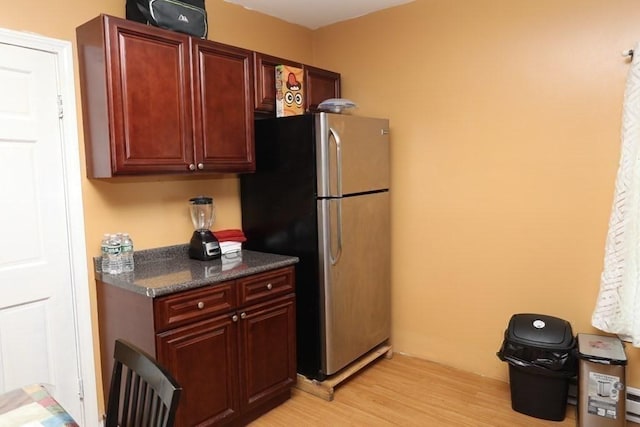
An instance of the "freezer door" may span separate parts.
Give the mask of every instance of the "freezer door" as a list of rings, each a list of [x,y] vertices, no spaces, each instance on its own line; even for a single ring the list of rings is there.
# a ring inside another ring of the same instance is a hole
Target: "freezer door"
[[[338,197],[345,195],[389,188],[389,127],[388,120],[327,113],[316,114],[316,147],[318,178],[318,197]]]
[[[384,192],[334,199],[322,199],[318,201],[320,232],[320,258],[322,306],[322,321],[324,342],[322,367],[325,375],[331,375],[371,349],[388,339],[390,335],[390,236],[389,193]]]

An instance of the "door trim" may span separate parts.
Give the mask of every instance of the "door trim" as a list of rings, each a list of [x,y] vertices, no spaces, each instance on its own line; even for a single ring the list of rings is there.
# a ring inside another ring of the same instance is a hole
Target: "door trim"
[[[80,371],[78,375],[82,382],[79,386],[79,393],[83,393],[82,405],[83,409],[83,420],[77,420],[80,425],[93,426],[101,425],[102,421],[99,415],[98,406],[91,309],[89,287],[86,242],[84,228],[84,215],[82,199],[81,175],[75,86],[72,47],[71,42],[37,35],[0,28],[0,43],[47,52],[55,55],[59,89],[62,99],[64,115],[61,121],[61,133],[63,161],[63,179],[65,190],[66,217],[68,230],[68,242],[70,253],[71,281],[77,346],[76,351]]]

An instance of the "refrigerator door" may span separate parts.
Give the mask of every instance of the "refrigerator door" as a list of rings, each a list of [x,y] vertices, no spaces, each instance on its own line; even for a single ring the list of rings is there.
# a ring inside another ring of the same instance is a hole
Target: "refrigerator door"
[[[345,195],[389,188],[389,130],[388,120],[327,113],[320,113],[315,116],[316,136],[316,147],[318,178],[318,197],[339,197]]]
[[[324,332],[322,370],[324,374],[331,375],[390,337],[390,232],[389,191],[373,193],[336,199],[318,199],[318,208],[320,240],[320,283],[323,288],[320,293],[323,297],[321,304]],[[339,255],[337,245],[340,224],[337,219],[340,214],[342,218],[342,251]]]

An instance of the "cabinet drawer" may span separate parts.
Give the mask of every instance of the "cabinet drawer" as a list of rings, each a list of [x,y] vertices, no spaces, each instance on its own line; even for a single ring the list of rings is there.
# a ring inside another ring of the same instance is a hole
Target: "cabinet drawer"
[[[187,291],[156,299],[154,302],[155,308],[154,313],[156,330],[159,331],[174,327],[186,323],[208,318],[215,315],[232,310],[235,306],[235,291],[234,282],[227,282],[200,289]]]
[[[289,267],[242,278],[237,280],[238,290],[240,297],[240,306],[248,303],[252,303],[275,296],[293,292],[295,288],[294,279],[294,267]]]

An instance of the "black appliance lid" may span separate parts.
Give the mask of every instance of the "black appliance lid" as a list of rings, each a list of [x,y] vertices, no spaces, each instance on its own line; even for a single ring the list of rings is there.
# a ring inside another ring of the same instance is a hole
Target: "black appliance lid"
[[[563,350],[570,349],[575,346],[575,341],[570,324],[565,320],[555,317],[546,315],[525,313],[513,315],[509,323],[507,339],[513,343],[548,349],[554,349]]]

